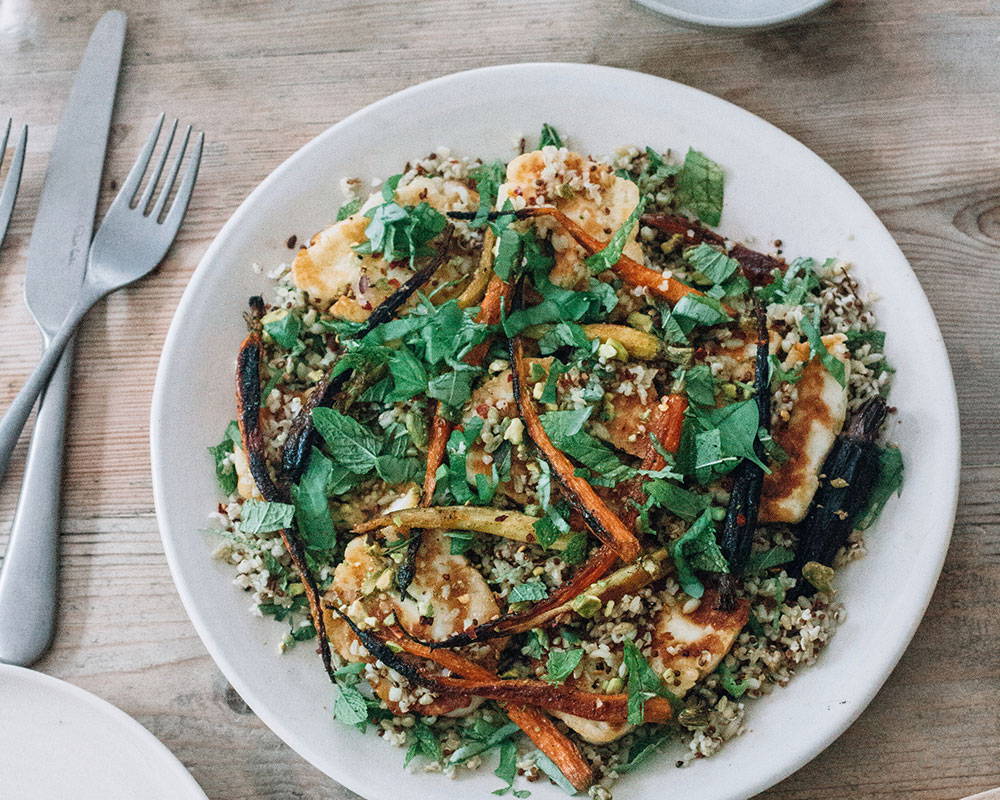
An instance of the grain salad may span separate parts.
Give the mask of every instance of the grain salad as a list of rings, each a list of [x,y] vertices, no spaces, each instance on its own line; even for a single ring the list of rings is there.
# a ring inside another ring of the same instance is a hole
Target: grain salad
[[[844,261],[784,256],[780,241],[758,251],[715,232],[724,208],[724,168],[694,148],[682,155],[627,146],[602,159],[573,149],[547,124],[532,150],[525,141],[507,160],[484,161],[439,148],[382,181],[344,177],[342,206],[292,260],[271,270],[273,296],[251,298],[236,366],[236,417],[211,451],[224,499],[215,513],[216,557],[232,565],[251,611],[286,626],[281,648],[314,648],[333,684],[333,717],[405,748],[404,767],[454,775],[479,768],[495,772],[499,793],[525,798],[539,779],[605,800],[620,776],[659,759],[680,767],[713,754],[746,729],[753,703],[817,659],[845,613],[836,575],[864,553],[864,533],[902,483],[903,456],[884,438],[892,373],[870,301]]]

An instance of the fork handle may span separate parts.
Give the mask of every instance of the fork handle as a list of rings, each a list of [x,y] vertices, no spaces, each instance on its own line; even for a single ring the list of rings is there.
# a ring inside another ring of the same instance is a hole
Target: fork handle
[[[0,662],[28,667],[48,649],[53,637],[57,607],[61,485],[64,437],[72,370],[73,346],[71,342],[66,348],[46,388],[39,408],[28,454],[20,493],[14,517],[7,553],[0,571]]]
[[[3,477],[22,430],[37,400],[59,362],[59,358],[66,347],[79,323],[100,296],[95,297],[82,297],[78,303],[68,314],[59,330],[50,340],[44,352],[41,360],[0,421],[0,480]]]

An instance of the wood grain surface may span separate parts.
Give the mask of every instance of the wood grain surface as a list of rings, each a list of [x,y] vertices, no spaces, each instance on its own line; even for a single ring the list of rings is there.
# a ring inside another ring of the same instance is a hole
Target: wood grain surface
[[[130,27],[107,164],[102,209],[112,196],[109,180],[123,175],[156,114],[164,109],[209,131],[202,175],[180,238],[160,271],[139,285],[117,293],[87,317],[78,349],[66,478],[59,635],[39,669],[98,693],[141,721],[184,762],[211,798],[353,798],[295,754],[253,716],[220,674],[189,623],[167,571],[153,511],[147,437],[151,386],[166,330],[182,290],[213,236],[249,191],[287,156],[343,116],[398,89],[449,72],[491,64],[545,60],[591,62],[631,68],[675,79],[738,103],[796,136],[845,175],[882,217],[916,270],[944,330],[958,387],[963,433],[962,493],[952,547],[925,619],[896,671],[859,721],[815,761],[761,796],[770,800],[855,798],[933,800],[959,798],[1000,784],[1000,346],[1000,4],[992,0],[846,0],[799,24],[771,32],[741,33],[686,29],[626,0],[542,0],[319,3],[192,0],[123,0]],[[22,302],[23,264],[47,157],[75,69],[102,4],[88,0],[0,0],[0,113],[32,125],[22,195],[0,261],[0,408],[5,408],[37,359],[39,339]],[[25,447],[23,440],[0,494],[0,553],[5,545]]]

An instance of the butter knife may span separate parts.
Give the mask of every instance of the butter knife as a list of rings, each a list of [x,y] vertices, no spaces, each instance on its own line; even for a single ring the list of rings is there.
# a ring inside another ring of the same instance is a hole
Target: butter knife
[[[28,251],[25,284],[25,299],[46,343],[60,326],[76,298],[84,274],[92,233],[126,30],[126,14],[110,10],[101,17],[92,34],[63,114],[49,161]],[[37,660],[49,647],[54,633],[58,588],[58,555],[63,447],[73,357],[71,342],[62,356],[39,405],[7,552],[0,573],[0,662],[26,666]]]

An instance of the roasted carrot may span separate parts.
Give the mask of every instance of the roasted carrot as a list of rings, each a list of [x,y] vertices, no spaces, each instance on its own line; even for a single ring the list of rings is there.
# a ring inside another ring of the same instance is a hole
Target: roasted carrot
[[[551,719],[538,709],[520,704],[502,704],[510,719],[520,726],[536,746],[555,763],[574,787],[579,791],[586,791],[593,782],[592,769],[577,747],[557,726]],[[453,651],[434,650],[398,632],[393,632],[394,641],[407,653],[430,660],[457,675],[478,680],[495,681],[498,677],[479,664]]]
[[[354,371],[348,368],[331,379],[322,381],[316,386],[300,412],[292,421],[282,452],[281,475],[290,482],[298,480],[305,468],[315,436],[311,413],[314,408],[331,406]],[[449,225],[444,231],[439,248],[433,259],[424,267],[413,274],[403,285],[377,306],[353,338],[362,338],[380,325],[392,319],[398,310],[421,286],[427,282],[445,261],[454,229]]]
[[[513,379],[513,391],[519,414],[531,439],[548,462],[566,490],[570,502],[579,510],[587,525],[598,538],[614,549],[620,558],[627,562],[631,561],[640,553],[640,545],[633,532],[616,516],[588,482],[575,474],[575,468],[566,455],[556,448],[544,429],[528,384],[523,344],[519,336],[509,338],[509,349]]]
[[[527,679],[475,679],[432,675],[419,666],[403,658],[377,633],[371,629],[362,629],[334,604],[331,609],[345,621],[371,655],[409,680],[437,692],[452,693],[459,692],[503,702],[534,706],[569,713],[588,719],[621,725],[627,723],[628,709],[628,694],[602,694],[584,691],[568,686]],[[646,701],[644,722],[666,722],[672,717],[672,707],[665,698],[655,697]]]
[[[240,347],[237,360],[236,402],[241,442],[257,487],[263,498],[269,502],[289,502],[288,493],[273,482],[264,455],[264,443],[261,421],[261,371],[263,363],[263,347],[260,334],[260,318],[263,312],[263,302],[258,296],[251,299],[250,332]],[[320,592],[306,561],[306,550],[296,528],[288,527],[280,530],[280,537],[303,586],[319,642],[319,650],[324,667],[330,679],[334,680],[331,652],[320,601]]]

